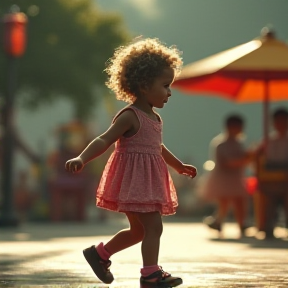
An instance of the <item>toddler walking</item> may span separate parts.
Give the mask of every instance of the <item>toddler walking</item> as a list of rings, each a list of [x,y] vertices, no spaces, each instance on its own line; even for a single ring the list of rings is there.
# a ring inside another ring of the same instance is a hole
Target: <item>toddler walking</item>
[[[162,215],[170,215],[174,214],[178,205],[176,191],[167,168],[167,164],[173,168],[179,173],[194,178],[198,172],[194,166],[183,163],[172,154],[162,142],[162,121],[160,115],[153,108],[163,108],[171,95],[170,87],[176,74],[181,70],[182,62],[179,51],[176,47],[168,47],[157,39],[148,38],[117,48],[112,58],[108,60],[108,65],[105,70],[109,76],[106,85],[116,94],[116,98],[130,104],[117,113],[107,131],[92,141],[78,157],[68,160],[65,166],[67,170],[74,173],[82,170],[86,163],[99,156],[115,142],[115,148],[106,165],[96,193],[96,206],[106,209],[125,213],[130,225],[128,229],[121,230],[106,243],[100,243],[96,246],[93,245],[83,251],[84,255],[97,277],[105,283],[110,283],[115,279],[110,269],[111,261],[109,260],[112,255],[137,243],[142,242],[141,247],[143,266],[141,270],[140,282],[170,287],[174,287],[182,283],[182,279],[178,277],[173,277],[158,265],[158,258],[160,239],[162,232]]]

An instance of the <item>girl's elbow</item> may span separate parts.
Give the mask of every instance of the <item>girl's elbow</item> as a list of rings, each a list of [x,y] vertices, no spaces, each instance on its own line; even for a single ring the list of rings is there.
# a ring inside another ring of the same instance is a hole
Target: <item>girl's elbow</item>
[[[110,138],[102,137],[101,136],[98,138],[101,143],[101,144],[103,148],[107,148],[108,149],[114,142],[115,144],[115,140]]]

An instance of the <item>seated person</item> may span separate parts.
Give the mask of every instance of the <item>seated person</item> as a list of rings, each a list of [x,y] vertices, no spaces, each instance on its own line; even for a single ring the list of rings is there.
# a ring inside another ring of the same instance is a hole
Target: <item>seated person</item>
[[[263,156],[265,160],[265,167],[266,171],[276,171],[283,172],[287,171],[287,177],[282,180],[267,180],[259,179],[259,188],[261,193],[264,193],[267,200],[265,206],[265,226],[264,230],[266,234],[266,238],[274,238],[274,230],[277,219],[277,209],[280,204],[284,207],[286,227],[288,227],[288,151],[288,111],[284,108],[279,108],[272,114],[272,123],[274,130],[272,134],[268,136],[267,143],[263,142],[259,147],[257,152],[258,156]]]

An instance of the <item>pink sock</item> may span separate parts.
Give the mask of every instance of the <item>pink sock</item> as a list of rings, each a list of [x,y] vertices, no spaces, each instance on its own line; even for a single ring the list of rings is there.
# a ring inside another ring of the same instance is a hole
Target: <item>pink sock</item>
[[[144,266],[140,271],[142,276],[145,277],[146,277],[155,272],[159,270],[159,266],[157,265],[154,265],[150,266]]]
[[[106,261],[110,258],[111,254],[105,249],[103,242],[101,242],[96,248],[97,251],[99,255],[102,259]]]

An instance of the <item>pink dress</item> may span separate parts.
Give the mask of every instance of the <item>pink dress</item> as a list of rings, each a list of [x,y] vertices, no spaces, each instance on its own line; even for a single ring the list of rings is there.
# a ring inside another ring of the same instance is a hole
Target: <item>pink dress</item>
[[[137,133],[130,137],[122,137],[115,143],[115,148],[108,161],[103,172],[96,194],[96,206],[113,211],[126,212],[151,212],[158,211],[162,215],[171,215],[175,213],[178,202],[175,188],[173,182],[161,153],[162,135],[162,121],[159,115],[159,121],[150,119],[144,112],[132,106],[127,106],[116,115],[112,122],[125,110],[130,109],[134,111],[137,116],[140,123],[140,127]]]

